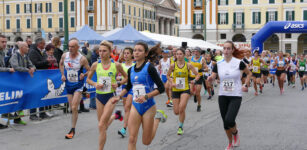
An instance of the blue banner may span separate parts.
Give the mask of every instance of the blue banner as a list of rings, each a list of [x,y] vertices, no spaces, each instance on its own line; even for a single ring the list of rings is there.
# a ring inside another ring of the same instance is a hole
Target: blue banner
[[[61,80],[61,74],[59,70],[40,70],[35,72],[33,77],[30,76],[29,73],[21,72],[10,73],[8,72],[0,72],[0,114],[21,110],[35,108],[52,105],[63,103],[65,103],[68,101],[66,95],[65,84]],[[95,97],[95,87],[89,85],[85,82],[85,87],[87,88],[89,93],[91,93],[91,97]],[[96,75],[94,75],[92,80],[96,81]]]

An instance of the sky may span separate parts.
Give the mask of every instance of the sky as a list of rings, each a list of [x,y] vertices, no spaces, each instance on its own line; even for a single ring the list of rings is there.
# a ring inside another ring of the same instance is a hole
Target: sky
[[[176,3],[180,4],[180,0],[175,0]]]

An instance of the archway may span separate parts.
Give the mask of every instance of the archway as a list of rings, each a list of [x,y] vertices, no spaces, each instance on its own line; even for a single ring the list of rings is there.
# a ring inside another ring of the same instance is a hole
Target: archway
[[[307,54],[307,34],[301,34],[298,38],[298,42],[297,40],[298,44],[296,45],[298,45],[297,50],[297,54]]]
[[[259,52],[261,53],[263,49],[263,42],[274,33],[307,33],[307,21],[272,21],[270,22],[269,22],[254,35],[251,40],[252,47],[252,51],[257,50],[261,51]]]
[[[277,52],[279,49],[279,38],[276,34],[272,34],[264,43],[264,50],[268,50],[272,52]]]
[[[199,39],[204,40],[204,39],[203,35],[199,34],[195,34],[192,38],[193,39]]]
[[[19,37],[16,37],[14,41],[16,42],[21,41],[23,41],[23,38]]]
[[[233,36],[232,41],[235,42],[246,42],[246,39],[244,35],[242,34],[237,34]]]

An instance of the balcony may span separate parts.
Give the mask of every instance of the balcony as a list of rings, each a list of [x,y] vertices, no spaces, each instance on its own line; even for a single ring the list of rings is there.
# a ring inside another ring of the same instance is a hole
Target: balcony
[[[112,14],[117,14],[119,12],[119,8],[117,7],[113,7],[112,12],[114,13]]]
[[[87,9],[88,12],[93,12],[94,10],[94,6],[88,6]]]
[[[13,33],[16,34],[20,34],[21,33],[21,29],[19,28],[15,28],[17,29],[13,29]]]
[[[202,24],[198,24],[200,25],[191,25],[191,28],[194,30],[192,31],[199,30],[203,30],[204,29],[204,25]]]
[[[234,31],[237,30],[244,30],[244,26],[246,25],[242,24],[233,24],[232,27]]]

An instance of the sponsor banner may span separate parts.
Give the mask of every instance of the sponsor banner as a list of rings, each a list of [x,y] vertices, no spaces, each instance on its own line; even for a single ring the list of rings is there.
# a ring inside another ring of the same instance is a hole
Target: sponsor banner
[[[0,72],[0,114],[21,110],[35,108],[52,105],[63,103],[67,102],[66,92],[65,88],[65,84],[61,80],[61,74],[59,70],[40,70],[35,72],[32,78],[28,73],[22,72],[8,73],[10,72]],[[85,83],[84,87],[85,86],[92,97],[95,97],[95,88]],[[96,75],[94,75],[92,79],[96,81]]]

